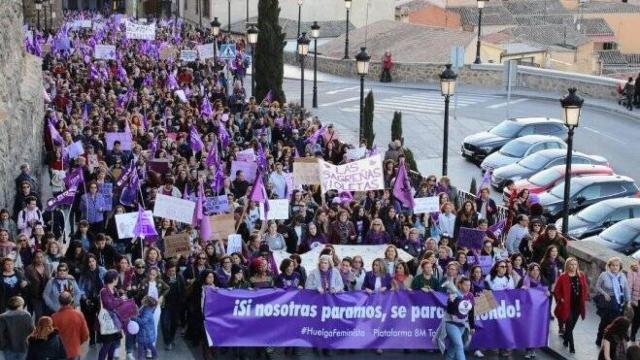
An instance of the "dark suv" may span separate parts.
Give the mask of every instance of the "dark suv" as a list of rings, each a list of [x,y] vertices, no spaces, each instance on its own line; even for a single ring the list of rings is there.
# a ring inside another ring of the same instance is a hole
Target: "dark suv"
[[[562,139],[567,139],[567,129],[560,120],[545,118],[533,117],[531,118],[514,118],[503,121],[488,131],[486,131],[468,136],[463,140],[461,150],[462,156],[475,162],[479,163],[488,155],[498,150],[509,141],[516,138],[528,135],[547,135],[556,136]]]
[[[574,213],[588,206],[603,200],[607,199],[639,196],[639,190],[633,179],[626,176],[616,175],[610,175],[608,176],[589,176],[574,178],[571,179],[569,206],[569,212]],[[554,221],[562,216],[564,191],[564,182],[561,182],[550,190],[539,195],[539,202],[543,207],[545,215],[551,220]]]
[[[580,239],[598,234],[607,228],[620,221],[632,218],[640,218],[640,198],[616,198],[602,201],[594,204],[573,215],[569,216],[568,221],[568,235],[574,238]],[[562,228],[562,218],[555,223],[558,228]]]

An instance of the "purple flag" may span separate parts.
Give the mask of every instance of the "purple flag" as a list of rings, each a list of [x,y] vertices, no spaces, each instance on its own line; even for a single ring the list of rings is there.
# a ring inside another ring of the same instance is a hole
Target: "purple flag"
[[[195,226],[199,226],[203,218],[203,204],[204,192],[201,181],[200,183],[199,181],[197,196],[196,204],[195,209],[192,220],[192,224],[195,228]]]
[[[120,198],[120,204],[127,206],[131,206],[136,203],[138,199],[137,194],[139,186],[139,180],[138,175],[136,170],[130,176],[127,184],[122,190]]]
[[[486,188],[490,188],[491,182],[491,171],[487,170],[484,174],[480,184],[477,189],[477,192],[476,197],[480,197],[480,196],[482,189]]]
[[[211,117],[212,113],[213,113],[210,101],[209,100],[208,96],[205,95],[201,106],[201,113],[203,116],[208,118]]]
[[[79,186],[82,183],[84,183],[84,169],[81,167],[76,167],[76,168],[67,172],[64,179],[65,187],[68,189]]]
[[[167,86],[169,90],[173,91],[175,89],[179,87],[175,76],[173,72],[171,72],[168,76],[167,82]]]
[[[263,177],[263,173],[260,171],[258,171],[251,190],[248,197],[250,201],[264,204],[265,214],[265,218],[269,218],[267,216],[269,209],[269,205],[267,192],[264,185],[262,177]]]
[[[214,177],[214,179],[211,186],[213,191],[217,194],[223,187],[225,178],[222,164],[218,163],[216,166],[216,171]]]
[[[502,233],[506,224],[506,218],[505,218],[494,224],[489,227],[488,230],[494,234],[494,236],[499,237]]]
[[[61,205],[72,205],[77,191],[77,186],[74,185],[68,189],[58,195],[54,198],[50,199],[47,203],[47,210],[51,210]]]
[[[264,150],[262,143],[258,143],[257,160],[258,167],[260,171],[267,171],[268,167],[268,164],[267,157]]]
[[[464,227],[460,227],[457,244],[458,247],[465,247],[468,249],[482,249],[483,241],[486,236],[486,232],[483,230],[471,228]]]
[[[379,154],[379,150],[377,146],[377,144],[374,144],[370,150],[368,156],[366,157],[370,157]]]
[[[415,207],[414,199],[411,192],[411,186],[407,172],[406,167],[405,161],[402,160],[398,169],[398,173],[395,180],[393,188],[393,194],[396,199],[401,202],[403,206],[411,209]]]
[[[153,159],[155,158],[158,146],[158,138],[159,137],[155,136],[151,144],[150,148],[151,154],[151,158]]]
[[[264,103],[271,103],[272,101],[273,96],[272,94],[272,90],[269,90],[260,104],[261,107]]]
[[[157,236],[158,234],[155,228],[153,221],[146,216],[144,209],[140,206],[138,206],[138,210],[137,219],[133,231],[134,236],[142,238],[153,236]]]
[[[215,164],[218,164],[217,155],[217,147],[215,143],[212,143],[207,156],[206,160],[206,164],[207,166],[211,166]]]
[[[63,145],[64,141],[61,135],[54,125],[49,121],[48,126],[51,139],[53,143],[59,145]]]
[[[200,222],[200,237],[203,241],[208,242],[210,241],[213,233],[210,222],[209,221],[209,217],[207,216],[203,216]]]
[[[325,128],[321,128],[317,130],[305,141],[308,143],[315,144],[318,140],[324,133],[325,132]]]
[[[221,122],[218,127],[219,137],[223,148],[225,148],[229,145],[230,141],[230,136],[228,132]]]
[[[135,165],[133,161],[130,164],[129,168],[121,174],[121,175],[116,182],[116,186],[118,187],[122,187],[125,183],[127,183],[131,175],[134,171],[135,169]]]
[[[194,153],[198,152],[204,149],[205,147],[203,142],[196,128],[192,125],[190,129],[190,142],[191,148]]]

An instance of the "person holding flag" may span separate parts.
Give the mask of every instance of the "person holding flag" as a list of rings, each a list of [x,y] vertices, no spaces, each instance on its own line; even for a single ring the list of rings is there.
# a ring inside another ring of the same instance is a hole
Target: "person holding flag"
[[[404,208],[413,209],[415,206],[412,190],[405,162],[404,157],[400,157],[400,163],[396,177],[393,187],[393,195],[401,204]]]

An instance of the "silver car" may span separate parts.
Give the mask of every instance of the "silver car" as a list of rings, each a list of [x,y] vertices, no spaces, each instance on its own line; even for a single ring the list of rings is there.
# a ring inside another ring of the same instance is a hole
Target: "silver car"
[[[512,164],[536,152],[549,149],[566,149],[567,145],[563,140],[555,136],[543,135],[529,135],[514,139],[505,144],[500,150],[489,155],[481,162],[481,167],[483,171],[492,171],[501,167]]]

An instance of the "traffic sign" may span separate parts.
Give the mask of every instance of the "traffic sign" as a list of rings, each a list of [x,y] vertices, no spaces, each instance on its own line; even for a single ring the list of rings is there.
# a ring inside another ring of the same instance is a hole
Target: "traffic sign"
[[[235,44],[223,44],[222,46],[221,44],[220,54],[220,58],[224,60],[230,60],[234,59],[236,55],[236,51]]]

